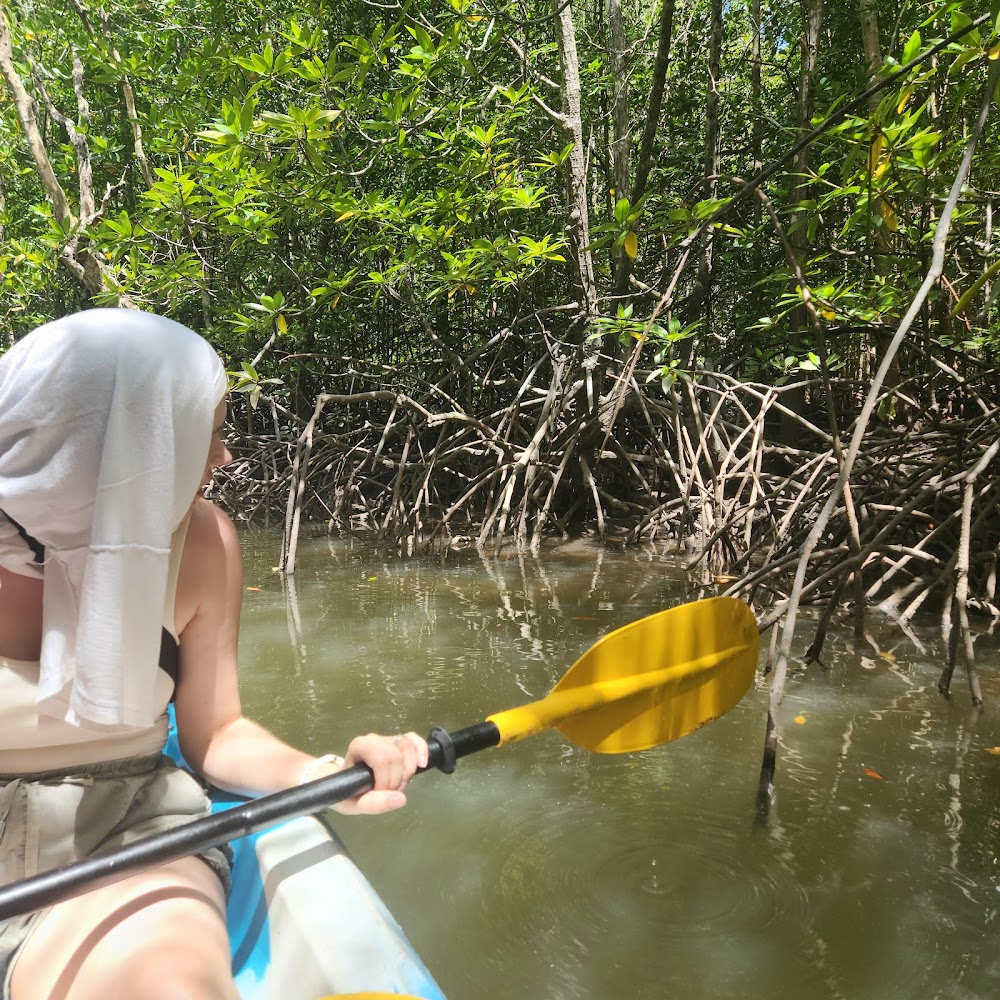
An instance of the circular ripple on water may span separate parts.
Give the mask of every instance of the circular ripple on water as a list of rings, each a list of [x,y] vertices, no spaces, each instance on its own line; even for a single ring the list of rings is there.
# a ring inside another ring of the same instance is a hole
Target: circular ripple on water
[[[513,847],[490,874],[494,890],[483,896],[492,921],[521,921],[520,931],[512,927],[515,942],[545,952],[552,940],[574,941],[587,953],[603,936],[627,925],[651,940],[695,936],[717,939],[758,935],[773,924],[801,925],[808,917],[805,891],[781,856],[781,847],[760,833],[725,818],[702,815],[668,825],[625,817],[587,803],[556,803],[546,815],[514,813],[505,817],[504,840]]]

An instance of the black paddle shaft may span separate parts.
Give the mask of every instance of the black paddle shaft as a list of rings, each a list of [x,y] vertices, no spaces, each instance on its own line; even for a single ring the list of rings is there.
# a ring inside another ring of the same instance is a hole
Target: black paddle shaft
[[[248,801],[195,821],[112,850],[0,887],[0,921],[35,911],[114,883],[144,870],[177,860],[261,831],[280,822],[315,813],[373,788],[373,773],[366,765],[360,764],[330,776],[290,789]],[[450,774],[456,759],[500,744],[500,732],[492,722],[484,722],[450,734],[435,726],[428,741],[430,755],[427,770],[438,768]]]

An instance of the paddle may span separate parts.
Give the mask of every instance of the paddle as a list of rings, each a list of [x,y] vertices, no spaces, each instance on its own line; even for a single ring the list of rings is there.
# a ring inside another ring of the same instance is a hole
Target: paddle
[[[437,727],[431,729],[429,767],[451,773],[458,758],[553,728],[581,747],[603,753],[620,753],[645,749],[680,738],[723,715],[741,699],[753,679],[760,649],[755,618],[746,604],[725,596],[672,608],[631,623],[601,638],[579,658],[544,699],[490,716],[485,721],[450,734]],[[0,888],[0,920],[40,909],[147,869],[260,831],[282,821],[314,813],[373,788],[373,776],[366,766],[358,765],[334,775],[245,803],[128,845]]]

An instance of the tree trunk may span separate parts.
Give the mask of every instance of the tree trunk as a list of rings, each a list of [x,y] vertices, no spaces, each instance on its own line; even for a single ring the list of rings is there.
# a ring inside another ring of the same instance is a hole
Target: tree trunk
[[[628,65],[626,54],[626,43],[621,0],[608,0],[608,16],[610,39],[610,57],[612,72],[612,88],[613,92],[611,153],[613,201],[623,198],[631,200],[629,180],[630,168],[631,137],[629,126],[628,89],[627,85]],[[618,285],[617,275],[628,268],[630,259],[624,250],[620,248],[615,263],[616,289]]]
[[[587,179],[586,145],[582,123],[582,92],[575,32],[570,3],[557,3],[555,7],[559,53],[562,72],[560,89],[562,99],[563,127],[566,137],[574,144],[567,162],[567,231],[575,280],[578,285],[580,332],[584,332],[597,312],[597,295],[593,259],[589,249],[590,239]]]
[[[719,138],[720,132],[720,99],[719,84],[721,72],[721,52],[724,32],[723,11],[723,0],[711,0],[711,27],[708,60],[708,84],[705,115],[704,172],[705,183],[703,189],[704,197],[715,198],[718,191]],[[709,227],[702,238],[699,266],[692,298],[692,312],[701,311],[705,318],[704,334],[711,335],[711,291],[713,260],[713,230]]]
[[[658,41],[647,113],[635,169],[635,180],[632,189],[632,204],[636,203],[644,196],[653,159],[652,154],[664,98],[667,71],[669,66],[672,41],[675,0],[662,0]],[[619,298],[627,293],[632,267],[632,260],[624,254],[620,266],[616,272],[614,295]]]
[[[802,0],[803,28],[796,119],[797,139],[801,139],[810,131],[815,104],[815,76],[818,59],[819,39],[823,17],[823,0]],[[796,208],[793,212],[789,229],[789,241],[793,255],[803,271],[811,248],[808,223],[813,210]],[[810,186],[807,176],[810,166],[811,147],[806,146],[795,156],[792,167],[794,179],[789,201],[792,206],[798,206],[808,198]],[[799,343],[810,327],[805,307],[800,305],[790,315],[790,348],[795,354],[800,351]],[[792,448],[800,446],[801,426],[789,414],[781,417],[781,442]],[[787,404],[794,412],[801,413],[805,403],[804,389],[793,389],[788,395]]]
[[[879,83],[882,61],[876,6],[874,0],[858,0],[859,17],[865,62],[869,73],[869,85]],[[890,275],[889,244],[884,224],[875,231],[872,249],[874,256],[873,267],[876,275],[883,277]],[[876,350],[872,368],[877,369],[880,359],[885,355],[891,336],[878,330],[875,335]],[[886,389],[891,389],[900,382],[898,359],[894,358],[885,382]],[[875,125],[877,135],[879,126],[875,119],[880,99],[876,93],[869,100],[869,115]]]
[[[579,452],[581,456],[598,448],[603,371],[600,366],[601,345],[599,340],[589,341],[587,336],[598,313],[597,291],[593,259],[589,247],[590,241],[586,149],[582,121],[582,94],[575,31],[570,4],[554,0],[561,73],[562,124],[566,137],[573,142],[567,164],[567,233],[578,298],[574,329],[582,371],[581,385],[576,393],[578,414],[586,414]],[[561,369],[560,359],[555,358],[554,371]],[[552,388],[557,384],[555,374]]]
[[[0,72],[13,96],[17,115],[25,134],[38,176],[53,208],[54,217],[71,237],[59,254],[59,263],[68,268],[91,296],[105,295],[118,284],[114,274],[96,254],[80,244],[85,228],[95,222],[103,209],[97,207],[94,192],[87,137],[78,131],[72,119],[58,111],[49,99],[41,83],[37,84],[53,118],[65,128],[75,150],[80,212],[79,219],[72,211],[68,197],[53,168],[38,121],[36,102],[24,85],[16,68],[6,6],[0,1]],[[72,79],[81,126],[85,126],[89,109],[84,88],[83,67],[79,58],[74,52],[72,63]],[[119,291],[118,304],[123,307],[136,308],[129,296]]]
[[[761,0],[753,0],[751,12],[752,27],[753,33],[751,55],[751,113],[752,117],[751,134],[751,163],[748,175],[755,176],[762,169],[761,104],[762,69],[761,64]],[[759,198],[753,198],[753,226],[756,231],[761,219],[761,207]],[[760,273],[760,255],[757,241],[755,241],[753,274]]]

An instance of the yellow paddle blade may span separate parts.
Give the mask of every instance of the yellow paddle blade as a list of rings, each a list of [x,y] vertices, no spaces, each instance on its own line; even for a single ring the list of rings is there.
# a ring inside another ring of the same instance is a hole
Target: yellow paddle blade
[[[718,597],[675,607],[624,626],[599,640],[572,666],[545,699],[488,717],[500,730],[500,746],[552,727],[585,749],[605,753],[621,753],[645,749],[680,738],[726,713],[742,698],[752,682],[759,657],[759,636],[755,616],[744,602],[728,597]]]

